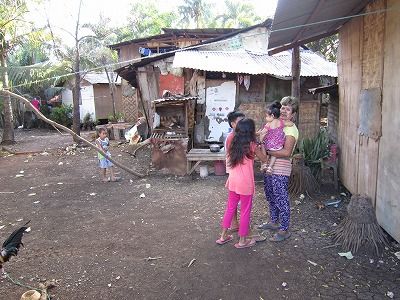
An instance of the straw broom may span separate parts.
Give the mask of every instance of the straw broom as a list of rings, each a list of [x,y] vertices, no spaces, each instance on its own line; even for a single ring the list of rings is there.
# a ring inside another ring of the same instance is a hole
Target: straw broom
[[[289,180],[289,185],[288,190],[291,195],[308,194],[312,194],[319,190],[319,185],[317,181],[313,175],[310,168],[305,165],[303,157],[300,153],[293,156],[292,167],[292,171]]]
[[[350,250],[355,253],[362,247],[369,249],[375,249],[377,256],[381,248],[388,245],[388,241],[387,237],[377,221],[373,206],[372,205],[371,200],[368,196],[353,195],[347,208],[347,215],[332,233],[334,241],[341,244],[346,250]]]

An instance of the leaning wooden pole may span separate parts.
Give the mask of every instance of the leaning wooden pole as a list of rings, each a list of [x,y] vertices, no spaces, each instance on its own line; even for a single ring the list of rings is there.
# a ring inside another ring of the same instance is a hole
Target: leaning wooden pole
[[[51,125],[57,128],[67,132],[73,136],[76,139],[80,141],[99,152],[114,164],[118,167],[138,177],[143,177],[147,175],[140,173],[135,171],[131,169],[116,161],[107,155],[103,150],[99,149],[96,145],[91,143],[87,140],[78,135],[70,129],[47,118],[31,104],[29,100],[21,96],[9,91],[2,89],[0,92],[1,93],[8,95],[22,101],[30,107],[31,107],[33,112],[38,118]]]

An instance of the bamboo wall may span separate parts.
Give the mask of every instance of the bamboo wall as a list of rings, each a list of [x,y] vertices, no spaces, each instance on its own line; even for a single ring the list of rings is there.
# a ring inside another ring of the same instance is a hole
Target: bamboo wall
[[[387,7],[391,8],[386,12],[370,14],[361,18],[355,18],[343,26],[339,33],[340,44],[338,55],[339,87],[339,115],[338,138],[340,150],[340,173],[341,181],[351,193],[365,194],[372,198],[376,208],[377,217],[380,225],[400,242],[400,180],[400,153],[398,149],[400,138],[400,120],[398,116],[400,109],[398,79],[400,75],[400,59],[397,53],[400,46],[400,22],[398,16],[398,10],[392,8],[396,5],[400,6],[397,0],[379,0],[373,2],[365,8],[367,12],[383,10]],[[379,139],[375,140],[365,135],[359,135],[358,130],[360,122],[360,94],[362,90],[368,90],[377,88],[382,91],[382,135]]]
[[[362,54],[362,82],[361,89],[369,89],[378,88],[382,90],[383,62],[383,51],[385,23],[385,13],[367,15],[363,19]],[[358,193],[364,193],[368,195],[375,201],[376,197],[376,189],[378,166],[379,140],[377,141],[366,136],[358,136],[358,161],[359,166],[357,188]],[[384,9],[386,4],[385,1],[377,1],[366,7],[367,12],[375,11]]]

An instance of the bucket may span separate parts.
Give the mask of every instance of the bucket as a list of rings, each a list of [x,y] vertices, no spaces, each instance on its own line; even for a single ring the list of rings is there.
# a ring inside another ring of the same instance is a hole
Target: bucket
[[[206,165],[200,166],[200,170],[199,168],[200,173],[200,177],[203,178],[207,177],[208,175],[208,166]]]
[[[213,173],[218,176],[222,176],[226,174],[226,169],[225,162],[221,160],[217,161],[215,161],[214,164],[215,172]]]

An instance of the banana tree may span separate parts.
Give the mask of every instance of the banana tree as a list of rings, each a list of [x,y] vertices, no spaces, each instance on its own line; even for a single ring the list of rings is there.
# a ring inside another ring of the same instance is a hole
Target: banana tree
[[[2,4],[0,6],[0,57],[2,89],[9,90],[9,79],[7,69],[7,60],[9,53],[14,46],[18,43],[21,36],[19,30],[19,26],[23,21],[24,15],[28,12],[26,2],[23,0],[2,0]],[[4,124],[1,144],[10,144],[15,142],[14,127],[14,121],[10,96],[6,95],[2,97],[3,99],[3,105]]]

